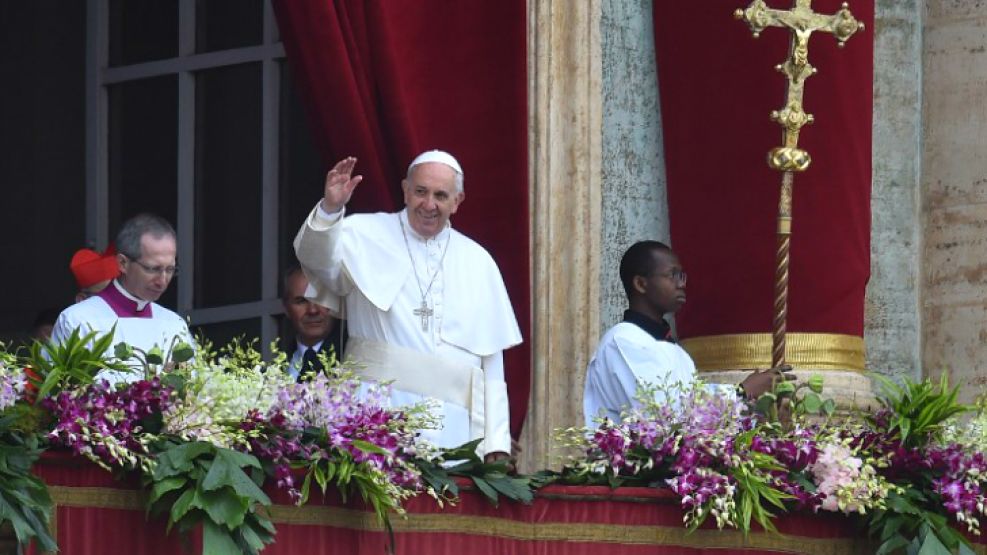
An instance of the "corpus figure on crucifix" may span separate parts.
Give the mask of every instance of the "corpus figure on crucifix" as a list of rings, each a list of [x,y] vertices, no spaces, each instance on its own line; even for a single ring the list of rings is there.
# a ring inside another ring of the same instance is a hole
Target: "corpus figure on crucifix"
[[[441,447],[453,447],[483,436],[480,452],[489,460],[507,457],[510,450],[509,413],[502,352],[523,340],[498,267],[485,249],[451,227],[449,220],[465,197],[462,168],[454,157],[443,151],[427,151],[412,161],[402,185],[406,209],[396,213],[356,214],[344,218],[345,205],[363,176],[353,176],[356,159],[351,157],[338,162],[326,177],[323,197],[304,222],[294,242],[298,258],[311,285],[305,296],[337,312],[344,311],[350,331],[344,358],[362,363],[361,375],[373,381],[393,381],[391,403],[400,406],[430,399],[437,401],[442,430],[424,432],[425,437]]]

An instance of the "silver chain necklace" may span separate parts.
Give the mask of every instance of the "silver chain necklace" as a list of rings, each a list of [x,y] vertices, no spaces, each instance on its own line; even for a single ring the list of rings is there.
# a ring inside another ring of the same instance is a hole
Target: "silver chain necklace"
[[[451,231],[448,237],[438,265],[435,271],[433,272],[429,282],[427,288],[423,289],[418,275],[414,257],[411,250],[403,220],[399,214],[399,222],[406,247],[412,266],[413,273],[415,277],[416,283],[421,294],[421,303],[420,307],[413,310],[413,314],[421,318],[422,331],[428,331],[428,321],[434,312],[428,305],[426,299],[432,287],[439,272],[442,268],[443,262],[451,240]]]

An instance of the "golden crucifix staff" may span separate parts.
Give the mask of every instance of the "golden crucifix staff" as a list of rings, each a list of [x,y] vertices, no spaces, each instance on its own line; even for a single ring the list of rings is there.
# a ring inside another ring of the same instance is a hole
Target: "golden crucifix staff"
[[[734,15],[748,24],[756,39],[766,27],[783,27],[792,32],[789,55],[784,64],[774,67],[788,78],[786,102],[782,110],[771,112],[771,118],[783,127],[783,146],[772,149],[767,156],[770,168],[783,172],[777,224],[777,244],[772,339],[772,366],[776,368],[785,364],[790,242],[792,218],[792,201],[794,174],[806,170],[811,162],[810,154],[796,147],[801,127],[813,121],[813,116],[803,110],[804,81],[818,70],[808,63],[808,44],[811,34],[816,31],[833,33],[841,48],[853,34],[864,27],[850,12],[846,2],[836,14],[826,15],[813,12],[810,6],[812,0],[796,0],[793,8],[788,11],[769,8],[763,0],[754,0],[746,10],[738,9]]]

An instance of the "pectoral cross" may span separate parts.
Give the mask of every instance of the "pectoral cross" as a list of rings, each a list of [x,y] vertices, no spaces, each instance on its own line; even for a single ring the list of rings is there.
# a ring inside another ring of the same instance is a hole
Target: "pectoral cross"
[[[422,327],[422,331],[428,331],[428,321],[429,317],[433,314],[433,310],[429,308],[424,298],[423,298],[421,302],[421,307],[413,310],[413,313],[421,318]]]
[[[736,10],[735,17],[746,21],[756,38],[766,27],[782,27],[792,33],[788,59],[774,68],[787,77],[787,91],[785,107],[771,113],[771,118],[783,127],[783,146],[772,149],[768,156],[768,166],[783,173],[777,223],[777,240],[773,327],[772,366],[777,368],[785,363],[790,238],[791,234],[793,182],[795,172],[805,171],[812,161],[808,153],[797,146],[800,128],[813,122],[813,116],[803,110],[804,81],[818,71],[808,62],[808,45],[811,34],[816,31],[832,33],[841,47],[855,33],[865,26],[851,14],[847,3],[843,3],[840,10],[831,16],[811,11],[811,0],[795,0],[793,8],[787,11],[769,8],[763,0],[754,0],[746,10]]]

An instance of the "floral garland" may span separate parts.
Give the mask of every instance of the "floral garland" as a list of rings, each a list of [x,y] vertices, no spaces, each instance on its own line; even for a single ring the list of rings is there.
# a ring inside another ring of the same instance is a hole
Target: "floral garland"
[[[836,420],[816,397],[822,386],[818,381],[804,387],[811,390],[800,397],[791,385],[774,395],[795,401],[796,418],[783,426],[743,401],[699,383],[690,388],[646,388],[639,392],[637,407],[625,413],[619,423],[603,418],[595,430],[575,428],[560,432],[561,445],[580,450],[554,479],[563,483],[666,486],[679,495],[686,525],[693,530],[712,516],[718,528],[735,527],[749,533],[752,518],[770,532],[773,511],[834,511],[861,518],[881,544],[880,554],[906,548],[909,553],[970,553],[970,542],[954,528],[979,536],[982,517],[987,516],[987,457],[987,402],[981,402],[977,416],[967,425],[960,425],[956,417],[972,408],[956,403],[958,388],[950,389],[946,381],[897,384],[878,378],[884,384],[883,407],[876,414]],[[823,413],[810,419],[808,412]]]
[[[850,419],[834,419],[832,402],[820,399],[822,385],[817,378],[798,388],[785,383],[753,405],[705,385],[641,390],[638,404],[617,422],[603,419],[595,430],[571,429],[558,432],[561,446],[578,449],[561,473],[543,472],[531,477],[507,475],[505,464],[486,464],[475,455],[475,443],[443,452],[421,441],[417,431],[437,425],[427,405],[387,409],[387,388],[361,383],[352,372],[328,358],[322,365],[335,370],[297,383],[284,370],[287,358],[282,352],[266,363],[254,348],[235,343],[216,352],[174,343],[167,353],[155,349],[145,353],[118,344],[110,356],[107,338],[74,334],[63,345],[33,345],[25,363],[0,347],[0,477],[25,494],[5,514],[21,543],[36,541],[47,551],[56,546],[45,525],[52,507],[44,485],[30,474],[30,467],[46,446],[65,448],[106,468],[139,471],[149,492],[149,509],[183,531],[201,523],[206,553],[257,553],[274,538],[274,527],[259,508],[272,503],[259,487],[269,479],[299,503],[307,502],[312,486],[362,496],[386,524],[408,497],[425,491],[441,503],[454,502],[458,489],[451,476],[467,477],[495,504],[500,496],[527,502],[532,499],[532,487],[550,482],[667,487],[679,496],[686,526],[692,530],[711,518],[719,528],[736,527],[748,533],[753,520],[771,532],[775,515],[792,511],[834,511],[860,519],[881,543],[880,552],[969,553],[969,542],[957,529],[979,536],[987,502],[987,400],[973,408],[957,403],[958,390],[944,381],[897,384],[884,380],[883,409]],[[139,380],[119,385],[100,379],[102,372],[132,371]],[[794,420],[778,421],[780,400],[795,405]],[[961,424],[957,417],[976,408],[976,417]]]

